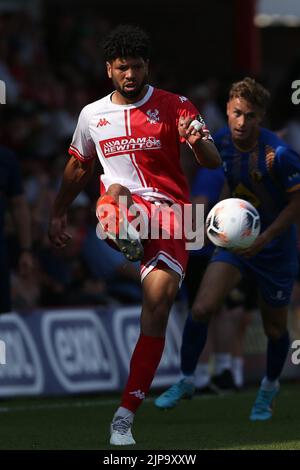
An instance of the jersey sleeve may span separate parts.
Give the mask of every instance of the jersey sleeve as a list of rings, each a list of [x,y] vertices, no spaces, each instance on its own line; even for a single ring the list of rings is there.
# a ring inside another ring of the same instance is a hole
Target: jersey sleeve
[[[300,157],[296,152],[291,149],[282,146],[277,148],[275,162],[275,167],[277,174],[280,178],[285,190],[289,193],[300,190]]]
[[[89,130],[89,121],[87,113],[84,107],[79,116],[78,122],[69,148],[69,154],[74,156],[78,159],[83,162],[87,162],[93,160],[96,156],[96,150],[94,142],[91,137]]]
[[[215,133],[214,132],[213,137],[214,143],[219,152],[221,152],[221,151],[231,138],[231,135],[228,127],[227,126],[222,128]]]
[[[200,167],[197,172],[192,185],[191,190],[191,194],[193,197],[200,196],[204,196],[212,203],[218,200],[220,194],[225,180],[224,172],[222,167],[214,169],[209,169],[204,167]]]
[[[178,129],[178,126],[180,117],[185,118],[189,116],[192,120],[196,119],[203,125],[202,130],[205,134],[204,140],[209,140],[213,141],[211,134],[207,127],[203,118],[197,109],[186,97],[182,96],[176,96],[177,101],[176,120],[176,125]],[[180,137],[180,142],[183,143],[187,141],[182,137]]]

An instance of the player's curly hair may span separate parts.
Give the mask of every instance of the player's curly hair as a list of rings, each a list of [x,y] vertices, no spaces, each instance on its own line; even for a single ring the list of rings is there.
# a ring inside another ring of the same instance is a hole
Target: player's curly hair
[[[126,24],[124,25],[120,25],[113,30],[112,30],[103,43],[104,57],[105,61],[110,62],[118,58],[134,57],[135,58],[140,57],[147,61],[150,56],[150,40],[146,32],[137,26]]]
[[[270,93],[259,83],[255,79],[248,77],[246,77],[241,81],[233,83],[230,89],[229,94],[229,99],[238,98],[243,98],[258,108],[262,111],[265,112],[268,106],[270,99]]]

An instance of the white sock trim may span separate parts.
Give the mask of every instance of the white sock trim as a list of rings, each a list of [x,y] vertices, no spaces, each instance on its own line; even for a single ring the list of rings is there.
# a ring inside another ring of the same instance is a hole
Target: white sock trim
[[[208,385],[210,381],[209,364],[210,363],[198,363],[195,373],[195,384],[197,388],[203,388]]]
[[[132,423],[134,418],[134,413],[130,410],[124,407],[119,407],[115,413],[114,415],[114,419],[117,415],[118,416],[125,418],[129,418],[129,419]]]
[[[235,384],[238,387],[242,387],[244,383],[244,362],[243,357],[238,357],[236,356],[232,358],[232,361],[231,370]]]
[[[224,370],[231,370],[231,365],[232,357],[230,353],[216,353],[215,356],[215,374],[217,375],[221,374]]]
[[[184,375],[182,372],[181,376],[181,380],[184,380],[184,382],[195,385],[195,378],[194,374],[190,375]]]
[[[266,376],[262,379],[261,386],[261,388],[266,391],[271,391],[279,388],[279,380],[277,379],[273,381],[269,380]]]

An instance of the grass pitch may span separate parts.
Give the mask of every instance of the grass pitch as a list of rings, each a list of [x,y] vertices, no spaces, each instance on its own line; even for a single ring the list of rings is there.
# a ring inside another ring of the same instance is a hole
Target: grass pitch
[[[161,411],[154,406],[153,399],[146,400],[136,416],[133,433],[138,445],[122,448],[131,450],[148,449],[154,450],[215,449],[277,449],[300,449],[300,427],[299,384],[284,384],[277,399],[274,417],[270,422],[250,422],[248,417],[257,389],[221,396],[196,396],[191,400],[181,402],[175,410]],[[85,397],[71,398],[26,399],[4,400],[0,401],[0,449],[27,449],[47,450],[66,449],[73,450],[88,449],[117,450],[108,444],[108,434],[109,424],[118,402],[118,397]]]

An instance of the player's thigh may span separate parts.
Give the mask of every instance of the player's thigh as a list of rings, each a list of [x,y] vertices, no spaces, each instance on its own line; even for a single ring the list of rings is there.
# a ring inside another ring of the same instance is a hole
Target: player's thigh
[[[194,307],[200,307],[215,311],[221,307],[226,297],[229,293],[240,281],[242,277],[240,270],[235,266],[228,263],[216,261],[209,264],[202,279],[194,304]]]
[[[279,338],[285,332],[287,328],[288,314],[288,306],[275,307],[269,304],[260,296],[259,300],[259,304],[263,322],[264,330],[267,336],[275,340]]]

